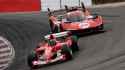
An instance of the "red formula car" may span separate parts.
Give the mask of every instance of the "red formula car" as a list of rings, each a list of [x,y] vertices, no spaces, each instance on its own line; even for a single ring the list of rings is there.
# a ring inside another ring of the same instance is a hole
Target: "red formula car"
[[[59,61],[66,61],[72,59],[73,54],[74,52],[79,50],[77,44],[77,37],[75,36],[69,36],[70,33],[68,32],[60,32],[62,33],[58,33],[47,35],[45,36],[44,41],[39,43],[38,45],[28,57],[28,65],[32,68],[36,68],[40,66],[45,65]]]
[[[76,32],[83,31],[81,32],[90,31],[98,31],[103,30],[103,21],[101,16],[97,15],[91,15],[90,13],[85,7],[83,3],[81,3],[82,7],[82,9],[78,7],[72,7],[68,8],[68,6],[65,6],[65,8],[66,12],[62,15],[55,15],[53,11],[52,13],[48,7],[48,11],[49,19],[50,24],[51,32],[55,33],[58,32],[65,31],[69,30],[68,31]]]

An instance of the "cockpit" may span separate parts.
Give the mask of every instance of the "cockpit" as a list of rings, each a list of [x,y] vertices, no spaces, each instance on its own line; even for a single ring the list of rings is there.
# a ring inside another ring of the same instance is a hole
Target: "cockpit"
[[[85,17],[83,13],[83,12],[78,11],[76,12],[70,12],[66,14],[66,20],[69,22],[80,22],[84,20],[85,18]]]
[[[73,12],[69,12],[63,15],[58,15],[57,18],[58,21],[69,22],[80,22],[84,20],[85,18],[84,13],[81,11],[71,11]]]

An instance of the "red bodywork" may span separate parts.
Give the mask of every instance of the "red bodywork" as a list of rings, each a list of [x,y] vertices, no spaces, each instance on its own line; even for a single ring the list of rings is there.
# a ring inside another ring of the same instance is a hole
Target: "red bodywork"
[[[60,31],[71,30],[83,30],[88,29],[95,28],[103,24],[103,21],[101,16],[97,15],[91,15],[89,11],[87,10],[86,9],[83,13],[83,11],[78,9],[78,10],[71,11],[66,13],[67,14],[61,15],[64,17],[60,20],[58,20],[58,16],[50,15],[49,17],[51,29],[54,29],[56,25],[57,26],[62,30]],[[79,18],[83,20],[77,21],[67,21],[67,18],[71,18],[70,19],[74,17],[79,17],[75,19],[79,19]]]
[[[65,44],[70,48],[72,44],[72,40],[71,37],[68,37],[68,38],[61,40],[54,39],[56,40],[56,45],[52,46],[50,46],[47,42],[43,42],[39,44],[37,48],[35,49],[35,53],[36,51],[38,56],[41,55],[41,51],[44,51],[44,54],[43,54],[45,57],[47,61],[48,59],[48,61],[52,59],[53,53],[55,53],[60,50],[61,50],[63,45]]]

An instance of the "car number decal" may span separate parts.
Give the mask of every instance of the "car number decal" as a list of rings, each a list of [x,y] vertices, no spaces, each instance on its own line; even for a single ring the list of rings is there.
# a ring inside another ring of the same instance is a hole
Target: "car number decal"
[[[82,29],[87,28],[90,26],[88,23],[82,23],[78,25],[81,27],[79,28],[84,28]]]

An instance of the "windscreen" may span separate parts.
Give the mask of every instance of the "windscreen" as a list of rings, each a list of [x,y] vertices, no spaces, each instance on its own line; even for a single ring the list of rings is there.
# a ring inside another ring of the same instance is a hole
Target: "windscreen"
[[[83,13],[79,12],[77,13],[67,13],[67,16],[66,17],[67,21],[72,22],[80,22],[84,20],[85,19]]]

